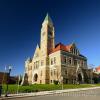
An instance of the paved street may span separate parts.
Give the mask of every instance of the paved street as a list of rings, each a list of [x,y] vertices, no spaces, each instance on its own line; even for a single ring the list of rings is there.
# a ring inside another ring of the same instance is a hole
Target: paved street
[[[100,100],[100,89],[93,89],[95,90],[90,90],[77,92],[73,92],[67,93],[57,94],[44,96],[30,97],[21,98],[11,99],[12,100]]]

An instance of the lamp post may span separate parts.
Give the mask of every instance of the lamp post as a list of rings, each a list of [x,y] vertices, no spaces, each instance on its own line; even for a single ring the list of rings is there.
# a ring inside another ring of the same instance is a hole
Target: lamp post
[[[7,81],[6,85],[7,85],[5,97],[9,96],[8,95],[8,89],[9,79],[12,67],[10,66],[9,65],[8,70]]]
[[[93,67],[91,70],[91,84],[93,84]]]
[[[18,84],[17,93],[18,95],[19,89],[19,85],[21,77],[22,76],[18,75]]]
[[[63,91],[63,76],[61,76],[62,88]]]
[[[93,80],[93,70],[94,66],[95,65],[91,64],[89,65],[88,66],[89,70],[90,68],[90,81],[91,85],[93,82],[92,78]]]
[[[77,64],[76,71],[76,85],[78,82],[78,74],[77,76],[78,72],[80,66],[81,65]]]

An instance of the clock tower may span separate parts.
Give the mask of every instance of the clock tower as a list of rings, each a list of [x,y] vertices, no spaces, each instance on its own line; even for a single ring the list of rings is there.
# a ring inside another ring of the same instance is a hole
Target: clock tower
[[[41,33],[41,44],[40,42],[41,46],[41,52],[43,56],[47,56],[53,49],[55,47],[54,38],[54,28],[53,23],[49,15],[47,14],[42,24]]]

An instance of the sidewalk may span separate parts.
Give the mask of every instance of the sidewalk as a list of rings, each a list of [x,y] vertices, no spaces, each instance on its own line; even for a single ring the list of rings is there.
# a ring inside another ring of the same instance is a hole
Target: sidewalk
[[[62,93],[73,92],[87,90],[96,89],[100,89],[100,87],[93,87],[89,88],[85,88],[73,89],[69,89],[59,90],[47,91],[37,92],[31,93],[27,93],[13,94],[9,94],[8,97],[4,97],[4,96],[3,94],[1,98],[0,99],[1,100],[3,100],[7,98],[7,99],[16,98],[30,97],[40,96],[49,95],[58,94]]]

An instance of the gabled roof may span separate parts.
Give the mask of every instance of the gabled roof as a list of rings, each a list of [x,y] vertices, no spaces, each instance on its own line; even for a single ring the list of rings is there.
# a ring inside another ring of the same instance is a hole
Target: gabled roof
[[[53,50],[52,53],[57,51],[61,50],[65,51],[70,52],[70,50],[73,45],[72,44],[68,45],[65,45],[61,43],[58,43]]]

